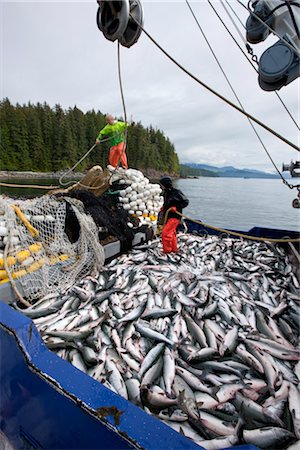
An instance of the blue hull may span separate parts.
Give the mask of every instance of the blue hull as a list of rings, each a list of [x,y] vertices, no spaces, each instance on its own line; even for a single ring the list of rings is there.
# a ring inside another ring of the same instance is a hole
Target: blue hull
[[[231,231],[239,233],[245,235],[257,237],[261,238],[278,239],[300,239],[300,232],[293,231],[289,230],[285,230],[269,228],[259,227],[254,227],[247,231],[243,231],[232,229],[228,229],[229,233]],[[199,224],[187,219],[186,218],[185,222],[187,226],[190,233],[196,233],[200,235],[224,235],[223,231],[218,231],[207,227],[204,225]]]
[[[42,341],[38,332],[30,319],[12,309],[9,305],[0,302],[0,331],[1,353],[0,368],[1,430],[15,449],[131,449],[146,448],[150,450],[161,449],[177,449],[196,450],[201,448],[192,441],[174,431],[142,410],[77,369],[48,350]]]

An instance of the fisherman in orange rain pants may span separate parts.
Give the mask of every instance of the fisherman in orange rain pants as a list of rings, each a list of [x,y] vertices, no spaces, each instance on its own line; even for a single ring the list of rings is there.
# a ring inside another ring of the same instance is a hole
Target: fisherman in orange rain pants
[[[105,136],[109,137],[110,144],[109,163],[111,166],[116,167],[120,164],[124,169],[128,169],[127,157],[125,152],[126,150],[125,138],[124,131],[128,125],[124,122],[119,121],[115,120],[113,116],[109,114],[106,118],[107,125],[100,131],[96,139],[96,144],[98,145],[103,137]],[[134,123],[131,124],[134,125]]]
[[[165,224],[164,224],[161,236],[162,238],[163,252],[165,253],[178,252],[178,249],[176,233],[177,228],[181,220],[181,216],[176,213],[177,212],[182,213],[182,209],[188,205],[189,201],[181,191],[173,187],[171,177],[164,177],[160,179],[160,184],[163,190],[164,199],[164,203],[161,212],[165,215],[167,212],[169,210]]]

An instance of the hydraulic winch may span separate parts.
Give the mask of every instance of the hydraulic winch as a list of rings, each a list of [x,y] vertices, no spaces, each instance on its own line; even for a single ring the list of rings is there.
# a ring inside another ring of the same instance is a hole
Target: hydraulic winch
[[[294,80],[300,75],[300,1],[265,0],[251,0],[252,5],[252,9],[246,23],[246,37],[248,42],[254,44],[262,42],[272,33],[276,35],[279,39],[276,43],[264,51],[259,60],[258,70],[259,74],[258,80],[260,86],[263,90],[270,91],[278,90],[282,87],[287,85]]]

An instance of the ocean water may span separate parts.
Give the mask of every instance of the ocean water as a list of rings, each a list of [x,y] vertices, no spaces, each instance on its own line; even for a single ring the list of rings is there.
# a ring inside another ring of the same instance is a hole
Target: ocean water
[[[191,204],[182,212],[192,218],[199,219],[208,224],[221,227],[246,231],[255,226],[296,231],[300,231],[300,210],[292,208],[292,200],[297,197],[298,189],[290,189],[282,183],[281,179],[254,179],[232,178],[212,178],[202,177],[197,179],[180,179],[174,182],[174,186],[182,190],[189,199]]]
[[[59,182],[57,178],[43,178],[39,179],[39,178],[34,179],[22,178],[13,178],[9,179],[4,179],[0,181],[4,183],[18,185],[23,187],[16,187],[13,188],[4,186],[0,186],[0,194],[10,196],[16,198],[32,198],[36,196],[40,196],[47,193],[47,190],[43,189],[38,189],[30,187],[32,185],[37,186],[55,186],[59,187]],[[29,187],[24,188],[23,185],[28,185]]]
[[[255,226],[300,231],[300,210],[292,208],[292,201],[297,195],[297,189],[290,189],[282,183],[281,179],[252,179],[230,178],[214,178],[202,177],[195,179],[180,179],[175,181],[174,185],[183,191],[190,200],[190,204],[183,212],[188,216],[195,219],[199,219],[208,224],[221,227],[246,231]],[[47,191],[26,188],[13,189],[0,187],[0,193],[20,197],[32,197],[43,194]],[[42,179],[40,180],[10,180],[10,183],[52,185],[58,185],[58,179]]]

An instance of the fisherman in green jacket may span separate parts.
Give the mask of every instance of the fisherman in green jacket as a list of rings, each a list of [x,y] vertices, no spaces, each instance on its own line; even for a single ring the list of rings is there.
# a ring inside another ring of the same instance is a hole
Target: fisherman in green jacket
[[[100,131],[96,139],[96,144],[98,145],[103,137],[106,136],[110,137],[110,143],[109,164],[114,167],[116,167],[120,164],[124,169],[128,169],[127,157],[125,152],[126,148],[124,131],[128,125],[124,122],[119,121],[115,120],[113,116],[109,114],[106,118],[107,125]]]

